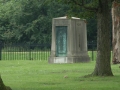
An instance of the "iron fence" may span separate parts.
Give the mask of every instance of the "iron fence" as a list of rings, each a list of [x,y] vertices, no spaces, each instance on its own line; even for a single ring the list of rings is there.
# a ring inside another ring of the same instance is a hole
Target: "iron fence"
[[[50,52],[51,44],[31,44],[19,43],[9,44],[11,43],[7,44],[4,44],[6,43],[2,44],[0,41],[0,60],[48,60],[49,55],[50,57]],[[96,58],[96,44],[92,42],[93,43],[88,43],[88,53],[91,60],[95,60]]]

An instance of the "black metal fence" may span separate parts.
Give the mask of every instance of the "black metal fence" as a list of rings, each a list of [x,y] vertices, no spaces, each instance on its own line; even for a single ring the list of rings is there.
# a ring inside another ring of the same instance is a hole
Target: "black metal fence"
[[[19,43],[9,44],[11,43],[7,44],[2,44],[0,41],[0,60],[48,60],[49,55],[50,57],[50,52],[51,44],[28,44],[22,43],[24,44]],[[92,42],[93,43],[88,43],[88,53],[91,60],[95,60],[96,58],[96,44]]]

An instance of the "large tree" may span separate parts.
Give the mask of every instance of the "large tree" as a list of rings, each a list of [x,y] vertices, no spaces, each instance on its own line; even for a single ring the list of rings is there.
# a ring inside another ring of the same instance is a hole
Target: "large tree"
[[[5,86],[2,80],[1,75],[0,78],[0,90],[12,90],[9,86]]]
[[[120,51],[120,46],[119,48],[120,44],[120,3],[119,3],[116,1],[114,1],[112,7],[112,18],[113,24],[112,22],[113,28],[113,34],[112,32],[113,36],[113,42],[112,40],[113,44],[112,42],[113,46],[113,60],[112,60],[114,64],[120,63],[120,53],[119,55]]]
[[[97,33],[98,31],[97,40],[97,57],[96,64],[93,74],[94,75],[104,76],[103,75],[111,76],[113,75],[111,70],[110,59],[111,52],[110,41],[111,41],[110,38],[110,22],[109,24],[110,20],[110,16],[109,3],[110,0],[99,0],[99,2],[97,10],[97,22],[98,20],[97,25],[97,31],[98,29]]]
[[[110,61],[111,49],[110,42],[111,44],[110,35],[111,30],[110,27],[110,23],[111,13],[110,13],[111,11],[109,6],[112,4],[112,0],[65,0],[66,3],[72,7],[76,7],[76,6],[80,8],[84,8],[81,10],[86,11],[90,13],[96,15],[97,23],[97,58],[95,68],[92,74],[92,75],[99,76],[113,76],[113,73],[112,73]]]

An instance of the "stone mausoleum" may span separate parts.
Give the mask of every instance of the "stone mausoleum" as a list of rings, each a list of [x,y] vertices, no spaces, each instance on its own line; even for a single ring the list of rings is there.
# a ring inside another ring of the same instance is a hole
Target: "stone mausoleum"
[[[63,17],[53,18],[52,23],[52,39],[51,50],[51,54],[48,61],[50,63],[73,63],[82,62],[86,62],[90,61],[90,59],[88,55],[87,46],[87,37],[86,24],[86,20],[85,20],[78,18],[75,17],[67,18],[67,16]]]

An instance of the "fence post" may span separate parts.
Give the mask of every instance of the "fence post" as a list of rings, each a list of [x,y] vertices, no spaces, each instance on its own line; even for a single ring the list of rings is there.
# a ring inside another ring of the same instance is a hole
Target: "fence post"
[[[94,51],[93,47],[94,49],[94,44],[92,40],[92,62],[94,59],[93,49]]]
[[[31,60],[31,44],[29,44],[29,60]]]
[[[0,41],[0,60],[2,60],[2,48],[3,46],[2,41]]]

